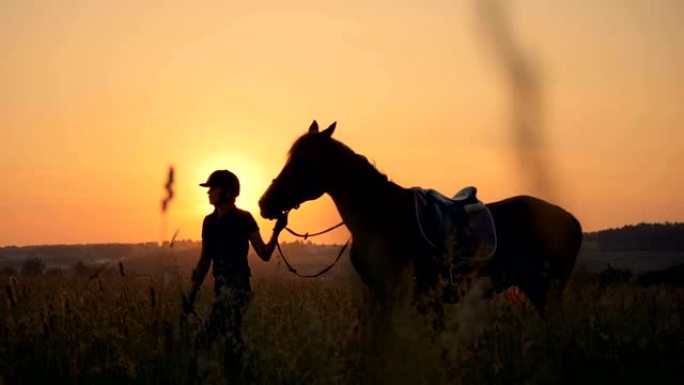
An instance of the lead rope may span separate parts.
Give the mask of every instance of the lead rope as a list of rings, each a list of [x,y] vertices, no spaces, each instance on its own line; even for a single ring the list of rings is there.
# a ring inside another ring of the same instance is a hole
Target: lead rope
[[[351,241],[351,237],[350,239],[343,245],[334,261],[328,266],[316,274],[307,275],[298,273],[297,269],[292,266],[286,258],[277,239],[276,241],[276,246],[280,256],[283,261],[290,272],[301,278],[315,278],[324,274],[333,268],[341,258],[341,257]],[[301,234],[291,229],[286,227],[286,230],[291,234],[297,237],[303,238],[305,240],[312,237],[324,234],[344,225],[344,221],[340,223],[322,231],[316,233],[310,234],[309,233]]]
[[[289,271],[299,277],[304,278],[315,278],[320,276],[324,274],[334,267],[335,265],[340,259],[351,240],[351,237],[343,246],[340,250],[334,262],[319,272],[315,274],[307,275],[298,273],[298,271],[288,262],[281,249],[279,242],[275,243],[281,258],[287,267]]]
[[[305,240],[309,238],[310,237],[312,237],[324,234],[337,228],[345,224],[343,223],[345,222],[340,222],[340,223],[329,228],[325,230],[312,234],[307,233],[303,234],[298,233],[291,229],[286,227],[285,230],[286,230],[291,234],[298,237],[302,238]]]

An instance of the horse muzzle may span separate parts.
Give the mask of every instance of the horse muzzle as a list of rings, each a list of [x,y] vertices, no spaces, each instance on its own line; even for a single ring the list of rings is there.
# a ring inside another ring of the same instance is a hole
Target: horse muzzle
[[[261,216],[267,219],[276,219],[284,214],[288,213],[290,210],[299,208],[300,203],[289,194],[286,194],[287,191],[283,190],[282,185],[277,183],[274,182],[261,197],[259,204]]]
[[[259,200],[260,213],[263,218],[270,219],[276,219],[294,209],[299,208],[299,204],[293,205],[284,205],[274,204],[264,199]]]

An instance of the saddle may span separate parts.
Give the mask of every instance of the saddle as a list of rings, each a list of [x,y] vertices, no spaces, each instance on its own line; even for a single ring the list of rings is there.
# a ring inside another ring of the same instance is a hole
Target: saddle
[[[419,230],[426,243],[434,250],[437,260],[448,270],[449,280],[454,283],[454,271],[464,265],[473,265],[487,262],[493,255],[496,250],[496,232],[491,212],[482,202],[477,199],[477,191],[476,187],[468,186],[459,191],[453,198],[449,198],[434,190],[428,189],[414,188],[416,217]]]

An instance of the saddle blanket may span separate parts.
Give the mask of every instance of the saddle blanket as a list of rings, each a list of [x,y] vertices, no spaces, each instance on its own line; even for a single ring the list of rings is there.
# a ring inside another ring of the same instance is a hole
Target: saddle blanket
[[[485,262],[491,258],[496,250],[497,245],[495,225],[490,210],[476,196],[477,191],[475,187],[466,187],[458,192],[453,198],[449,198],[434,190],[430,189],[413,188],[415,195],[415,209],[419,230],[426,242],[435,250],[436,254],[445,264],[453,266],[463,262]]]

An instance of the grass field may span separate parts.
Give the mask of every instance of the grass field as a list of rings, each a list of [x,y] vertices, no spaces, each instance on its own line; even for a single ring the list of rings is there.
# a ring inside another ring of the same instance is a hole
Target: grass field
[[[437,339],[430,339],[428,329],[410,306],[397,309],[387,330],[390,336],[380,358],[364,355],[367,308],[362,287],[344,280],[296,280],[283,277],[253,280],[255,295],[245,317],[244,330],[247,352],[244,376],[250,384],[357,384],[368,377],[368,362],[383,362],[381,367],[372,368],[385,384],[652,384],[678,383],[684,362],[684,289],[659,286],[645,288],[623,285],[601,288],[588,277],[574,279],[562,302],[543,318],[512,292],[486,301],[473,294],[459,305],[447,305],[447,330]],[[192,380],[193,341],[201,323],[193,316],[182,326],[180,322],[180,293],[188,279],[110,277],[93,279],[70,277],[1,278],[4,294],[0,303],[0,383],[161,384],[187,383]],[[203,356],[199,364],[211,383],[223,383],[224,356],[217,347],[210,356]],[[198,303],[199,314],[206,317],[211,307],[211,285],[205,284]]]

